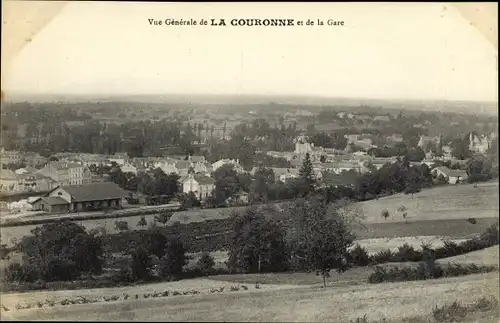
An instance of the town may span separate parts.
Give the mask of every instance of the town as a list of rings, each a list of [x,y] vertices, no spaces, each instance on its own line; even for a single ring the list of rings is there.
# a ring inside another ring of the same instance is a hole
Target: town
[[[493,3],[320,3],[163,3],[67,1],[3,1],[2,10],[2,71],[0,161],[0,314],[1,321],[154,321],[392,323],[498,323],[500,316],[499,262],[498,65],[497,5]]]
[[[66,212],[70,210],[60,206],[60,200],[37,198],[61,186],[77,186],[83,189],[94,190],[92,183],[113,182],[128,192],[125,202],[148,204],[158,195],[166,196],[165,202],[178,198],[180,194],[193,197],[195,204],[204,207],[239,205],[295,197],[287,188],[300,178],[300,170],[307,158],[317,187],[340,187],[357,188],[367,176],[404,159],[422,173],[422,164],[435,182],[453,184],[486,180],[499,176],[496,162],[497,128],[495,121],[487,117],[476,117],[476,124],[467,119],[469,132],[462,127],[464,116],[457,115],[446,128],[442,128],[441,120],[449,121],[453,116],[441,116],[437,113],[405,116],[403,111],[374,115],[370,108],[363,114],[331,110],[326,107],[319,111],[309,110],[303,107],[288,110],[283,116],[269,115],[262,111],[251,110],[241,115],[229,115],[211,107],[203,111],[196,107],[192,115],[207,114],[211,119],[179,121],[178,115],[167,118],[138,122],[122,120],[120,125],[100,117],[75,121],[80,118],[76,109],[72,109],[67,119],[54,108],[33,112],[34,106],[16,103],[3,109],[4,119],[12,118],[12,123],[4,124],[4,134],[12,134],[1,152],[1,191],[3,198],[3,210],[14,213],[29,210],[51,212]],[[146,151],[134,141],[146,140],[146,136],[153,136],[151,151]],[[26,123],[15,126],[18,121],[34,113],[42,114],[34,120],[49,120],[46,124],[27,119]],[[227,172],[234,172],[232,186],[227,188]],[[258,176],[268,176],[262,189]],[[22,197],[26,193],[31,198],[12,201],[12,197]],[[141,137],[132,137],[132,131],[142,132]],[[125,108],[118,111],[118,115],[128,112]],[[120,144],[125,151],[115,151]],[[154,182],[163,179],[170,184]],[[435,132],[435,128],[443,129],[443,133]],[[118,144],[115,138],[124,139]],[[57,145],[67,146],[56,150]],[[90,137],[88,142],[84,142],[86,136]],[[217,121],[209,125],[208,120]],[[150,124],[149,130],[142,128]]]

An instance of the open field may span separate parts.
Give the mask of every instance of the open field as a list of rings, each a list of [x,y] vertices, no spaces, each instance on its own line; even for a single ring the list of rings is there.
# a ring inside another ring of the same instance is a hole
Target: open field
[[[447,258],[437,260],[438,263],[442,264],[455,263],[466,264],[473,263],[477,265],[499,266],[500,262],[499,254],[500,250],[498,245],[486,249],[472,252],[465,254]]]
[[[326,289],[314,286],[277,289],[253,290],[242,292],[181,296],[65,306],[38,309],[16,310],[2,313],[2,320],[112,320],[227,321],[312,321],[347,322],[367,314],[370,320],[385,318],[394,322],[400,321],[404,318],[420,316],[431,312],[433,307],[451,303],[456,300],[465,303],[471,303],[482,297],[498,298],[498,272],[492,273],[436,280],[368,285],[338,286]]]
[[[477,189],[472,185],[460,185],[446,186],[429,189],[416,194],[413,199],[408,195],[400,194],[379,199],[359,203],[366,218],[365,222],[366,228],[358,228],[357,232],[358,239],[367,239],[387,237],[426,236],[447,236],[460,239],[476,235],[498,220],[498,183],[481,184]],[[170,225],[177,221],[181,223],[200,222],[213,219],[226,219],[236,208],[222,208],[220,209],[205,209],[176,212],[169,222]],[[11,238],[20,238],[29,234],[36,225],[27,225],[0,228],[1,238],[1,243],[10,244]],[[76,221],[89,229],[105,227],[108,233],[116,232],[115,224],[116,218]],[[122,221],[127,221],[131,230],[138,229],[137,224],[141,216],[132,216],[119,219]],[[404,204],[408,210],[408,223],[405,223],[396,208]],[[389,210],[391,217],[385,221],[380,215],[382,209]],[[478,220],[478,224],[471,224],[464,220],[470,217],[474,217]],[[154,221],[154,214],[144,216],[149,224]]]
[[[470,217],[480,218],[487,217],[498,217],[499,207],[499,202],[498,198],[499,190],[498,182],[481,184],[476,188],[471,184],[450,185],[432,188],[423,190],[412,197],[411,195],[398,194],[374,200],[359,202],[365,218],[365,223],[399,222],[403,220],[401,213],[396,210],[403,204],[407,209],[407,217],[408,221],[434,220],[443,219],[466,219]],[[385,221],[381,216],[382,210],[389,210],[390,217]]]

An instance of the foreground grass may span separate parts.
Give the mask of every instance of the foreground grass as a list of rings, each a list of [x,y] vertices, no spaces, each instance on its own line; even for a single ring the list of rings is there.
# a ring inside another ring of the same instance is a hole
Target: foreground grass
[[[168,298],[145,299],[108,303],[87,304],[4,312],[1,316],[3,320],[127,320],[228,321],[308,321],[349,322],[370,313],[370,321],[384,318],[391,322],[401,321],[405,318],[419,317],[424,313],[429,313],[433,308],[451,304],[456,300],[464,304],[472,303],[480,297],[492,298],[499,294],[498,286],[499,282],[498,273],[476,275],[427,281],[349,286],[330,288],[310,287],[250,291],[243,293],[229,293],[181,296]]]
[[[498,298],[490,298],[482,297],[470,304],[462,304],[461,302],[455,301],[450,304],[446,304],[440,307],[436,306],[431,313],[417,317],[408,318],[404,318],[396,320],[388,320],[384,318],[380,320],[370,320],[368,314],[351,321],[351,323],[391,323],[395,322],[414,323],[454,322],[497,323],[500,316],[499,315]]]

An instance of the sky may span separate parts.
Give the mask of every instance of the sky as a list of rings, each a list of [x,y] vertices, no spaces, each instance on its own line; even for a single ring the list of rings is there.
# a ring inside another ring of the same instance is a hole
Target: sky
[[[296,95],[390,99],[426,99],[498,101],[497,82],[497,49],[452,6],[435,3],[342,3],[283,3],[191,3],[183,4],[159,3],[69,2],[3,69],[3,90],[33,94],[124,95],[151,94],[233,94]],[[148,18],[163,20],[168,18],[179,19],[225,18],[227,23],[231,18],[287,18],[301,20],[343,20],[344,27],[326,26],[275,27],[150,26]]]

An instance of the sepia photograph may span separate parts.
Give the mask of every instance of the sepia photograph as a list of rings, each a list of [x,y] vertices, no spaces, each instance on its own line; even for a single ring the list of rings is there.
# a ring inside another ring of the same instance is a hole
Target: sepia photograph
[[[500,322],[498,114],[498,5],[494,2],[383,2],[373,3],[265,2],[3,1],[2,5],[0,169],[0,321],[194,321],[384,323],[495,323]]]

